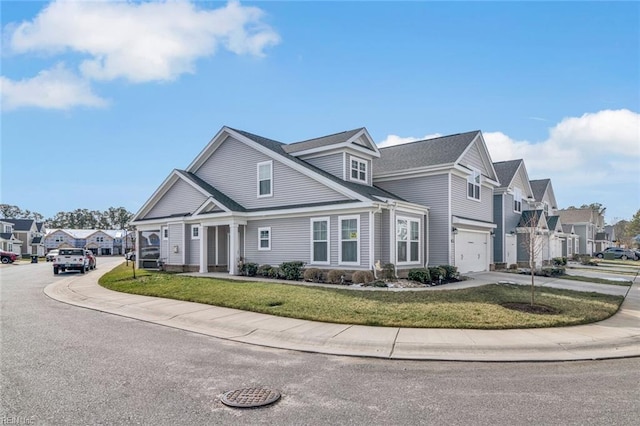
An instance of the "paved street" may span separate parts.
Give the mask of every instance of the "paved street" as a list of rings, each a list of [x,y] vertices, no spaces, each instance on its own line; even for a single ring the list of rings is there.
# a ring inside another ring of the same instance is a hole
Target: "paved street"
[[[50,263],[1,265],[0,414],[3,424],[141,424],[167,425],[182,423],[205,424],[444,424],[454,425],[585,424],[636,424],[640,407],[640,358],[556,363],[480,363],[401,361],[323,355],[265,348],[233,342],[60,303],[44,295],[43,288],[56,280],[66,279],[65,275],[53,276]],[[218,401],[224,391],[249,386],[272,386],[283,393],[282,400],[270,407],[248,410],[228,408]],[[97,275],[110,259],[99,258]]]

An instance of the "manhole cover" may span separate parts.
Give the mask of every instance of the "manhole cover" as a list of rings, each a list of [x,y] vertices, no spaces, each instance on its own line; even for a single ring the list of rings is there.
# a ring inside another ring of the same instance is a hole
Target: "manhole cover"
[[[280,398],[281,394],[277,390],[266,388],[245,388],[225,392],[220,400],[227,406],[242,408],[251,408],[265,406],[274,403]]]

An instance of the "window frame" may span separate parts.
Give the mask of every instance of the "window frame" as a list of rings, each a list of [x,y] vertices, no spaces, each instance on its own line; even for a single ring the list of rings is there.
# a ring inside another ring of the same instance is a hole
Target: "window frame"
[[[369,183],[368,175],[368,171],[369,166],[367,160],[361,158],[356,156],[350,155],[349,160],[349,180],[357,182],[365,183]],[[360,167],[362,165],[364,165],[364,179],[360,179],[360,174],[362,171]],[[357,167],[355,170],[353,167],[353,162],[357,162]],[[353,178],[353,171],[356,171],[357,177]]]
[[[199,225],[192,225],[191,228],[191,239],[194,240],[199,240],[200,238],[200,230],[201,226]]]
[[[258,251],[271,251],[272,245],[272,234],[271,227],[259,227],[257,236],[258,238]],[[268,243],[268,247],[262,247],[261,241],[262,243],[263,239],[261,233],[264,231],[268,232],[268,237],[266,240]]]
[[[421,251],[422,231],[421,220],[417,218],[405,216],[396,216],[396,233],[395,241],[396,247],[396,265],[416,265],[421,264]],[[407,240],[398,240],[398,221],[407,221]],[[407,261],[400,261],[398,257],[399,253],[398,244],[403,241],[407,244]],[[417,240],[412,239],[412,234],[411,223],[416,223],[418,228],[417,231]],[[412,243],[417,243],[417,260],[412,260],[412,256],[413,252],[411,248]]]
[[[339,265],[358,266],[360,265],[360,215],[350,215],[348,216],[339,216],[338,219],[338,263]],[[356,261],[344,261],[343,256],[342,243],[346,241],[356,241]],[[343,226],[342,222],[346,220],[353,220],[356,219],[356,229],[357,237],[354,239],[343,239],[342,234]]]
[[[520,189],[518,188],[514,188],[513,193],[514,202],[513,203],[513,211],[516,213],[522,213],[522,193]]]
[[[310,219],[310,240],[311,244],[310,251],[310,264],[317,265],[329,265],[331,261],[330,238],[331,240],[330,229],[330,217],[318,217]],[[327,246],[327,261],[320,261],[315,259],[315,242],[325,242]],[[318,222],[326,222],[327,226],[326,233],[326,240],[315,240],[314,228],[314,224]]]
[[[467,182],[466,189],[467,199],[477,201],[481,201],[481,195],[482,175],[479,169],[472,168],[471,173],[467,178]],[[470,195],[470,191],[473,187],[473,193],[474,194]],[[477,188],[477,197],[475,197]]]
[[[272,197],[274,190],[273,186],[274,182],[273,175],[273,163],[272,159],[267,161],[257,163],[257,197],[260,198]],[[265,166],[269,166],[269,176],[268,181],[270,182],[269,189],[270,189],[269,193],[261,194],[261,188],[260,183],[268,179],[260,179],[260,173],[261,167]]]

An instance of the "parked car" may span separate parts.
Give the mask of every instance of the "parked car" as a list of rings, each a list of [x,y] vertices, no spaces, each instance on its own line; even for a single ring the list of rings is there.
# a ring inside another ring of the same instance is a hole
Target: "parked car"
[[[125,254],[125,258],[126,260],[130,260],[135,261],[136,256],[135,251],[130,251]]]
[[[97,261],[95,256],[92,251],[88,250],[85,250],[85,254],[88,259],[88,268],[89,270],[93,270],[96,269]]]
[[[59,250],[59,253],[54,260],[53,265],[53,272],[55,276],[60,272],[75,270],[79,271],[82,274],[89,270],[89,259],[84,249],[80,248],[64,248]]]
[[[59,251],[58,249],[52,249],[46,254],[45,259],[47,262],[54,261],[55,257],[58,255]]]
[[[633,249],[631,250],[635,253],[636,257],[636,260],[640,260],[640,249]]]
[[[627,260],[629,259],[634,260],[638,260],[635,252],[631,250],[618,247],[609,247],[604,250],[600,252],[595,253],[594,256],[600,258],[604,258],[605,254],[612,253],[615,259]]]
[[[15,253],[2,250],[0,250],[0,254],[1,262],[4,264],[12,263],[17,259],[17,255]]]
[[[160,248],[157,246],[147,246],[149,247],[144,247],[140,248],[141,256],[142,259],[158,259],[160,255]]]

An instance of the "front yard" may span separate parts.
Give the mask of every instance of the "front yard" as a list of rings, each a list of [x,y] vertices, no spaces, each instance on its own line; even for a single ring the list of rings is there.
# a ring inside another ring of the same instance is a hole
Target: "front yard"
[[[196,302],[287,317],[326,322],[379,326],[437,328],[497,329],[553,327],[590,323],[605,319],[616,313],[624,297],[547,288],[536,288],[536,303],[551,308],[556,314],[532,314],[506,308],[502,305],[528,303],[530,299],[530,286],[496,284],[459,290],[441,291],[418,291],[356,290],[310,287],[302,285],[244,282],[184,276],[154,271],[136,270],[136,279],[132,279],[132,270],[123,264],[103,276],[98,283],[104,287],[116,291]]]

